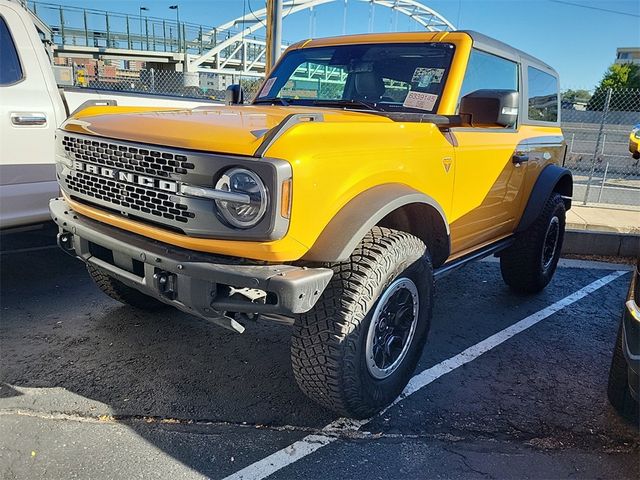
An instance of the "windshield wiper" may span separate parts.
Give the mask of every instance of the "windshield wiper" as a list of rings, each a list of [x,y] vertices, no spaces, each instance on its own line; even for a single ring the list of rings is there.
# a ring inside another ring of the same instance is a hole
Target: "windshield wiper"
[[[338,99],[334,100],[324,99],[319,100],[314,100],[312,105],[323,105],[341,107],[360,107],[369,110],[379,111],[374,104],[358,100],[346,99]]]
[[[269,98],[262,98],[256,99],[251,103],[256,104],[271,104],[278,103],[281,105],[285,106],[289,106],[289,102],[287,102],[284,98],[278,97],[273,97]]]

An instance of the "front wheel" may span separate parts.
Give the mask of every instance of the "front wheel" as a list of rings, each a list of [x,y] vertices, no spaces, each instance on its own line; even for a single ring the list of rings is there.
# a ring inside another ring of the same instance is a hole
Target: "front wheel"
[[[514,244],[500,254],[500,263],[503,280],[515,291],[523,293],[535,293],[541,291],[551,280],[555,272],[559,259],[564,239],[566,214],[564,201],[559,194],[553,193],[546,202],[540,215],[529,228],[517,236]]]
[[[406,233],[375,226],[365,237],[347,261],[332,265],[334,276],[314,308],[296,319],[291,348],[293,371],[298,384],[305,394],[320,404],[345,416],[357,418],[369,417],[391,403],[401,392],[409,380],[419,359],[427,337],[432,312],[433,280],[431,261],[425,245],[417,238]]]

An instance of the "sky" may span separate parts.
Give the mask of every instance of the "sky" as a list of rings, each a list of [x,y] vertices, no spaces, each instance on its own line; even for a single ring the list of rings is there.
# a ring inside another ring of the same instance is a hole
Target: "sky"
[[[547,62],[559,72],[563,89],[593,89],[615,57],[617,47],[640,47],[640,0],[419,0],[424,4],[440,13],[459,29],[475,30],[505,42]],[[266,0],[108,0],[51,0],[48,2],[134,14],[138,14],[140,5],[148,8],[148,15],[161,18],[175,19],[175,10],[168,10],[170,5],[179,4],[181,21],[212,26],[219,25],[247,13],[263,8]],[[314,12],[303,11],[286,18],[283,24],[283,41],[292,42],[305,38],[339,35],[343,33],[344,0],[336,0],[332,3],[317,7]],[[420,26],[403,15],[395,16],[390,9],[376,5],[373,15],[373,32],[416,31]],[[361,0],[347,0],[347,16],[346,33],[363,33],[370,30],[370,4]],[[257,35],[265,35],[262,29]]]

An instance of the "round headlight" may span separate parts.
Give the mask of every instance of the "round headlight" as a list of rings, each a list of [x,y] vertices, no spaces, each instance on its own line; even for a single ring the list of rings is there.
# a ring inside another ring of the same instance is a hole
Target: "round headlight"
[[[224,218],[231,226],[244,229],[255,226],[262,218],[266,212],[268,201],[267,191],[259,176],[252,171],[240,168],[233,168],[224,172],[215,185],[215,189],[244,195],[247,201],[214,200],[221,214]]]

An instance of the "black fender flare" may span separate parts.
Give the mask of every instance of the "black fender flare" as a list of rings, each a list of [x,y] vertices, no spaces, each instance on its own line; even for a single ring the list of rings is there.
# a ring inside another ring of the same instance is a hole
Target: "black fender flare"
[[[553,164],[545,167],[540,173],[533,187],[526,206],[516,229],[516,233],[522,232],[528,229],[539,216],[547,200],[553,192],[559,192],[562,196],[567,210],[571,209],[571,200],[573,189],[573,181],[571,172],[567,169]]]
[[[302,261],[323,262],[338,262],[347,260],[365,235],[369,231],[388,215],[396,210],[409,205],[416,205],[429,206],[435,213],[436,217],[443,222],[443,227],[446,232],[446,239],[441,239],[446,246],[447,251],[444,258],[448,257],[448,251],[450,243],[450,230],[444,211],[435,199],[404,184],[386,184],[370,188],[359,194],[342,207],[339,211],[325,227],[309,251],[302,257]]]

